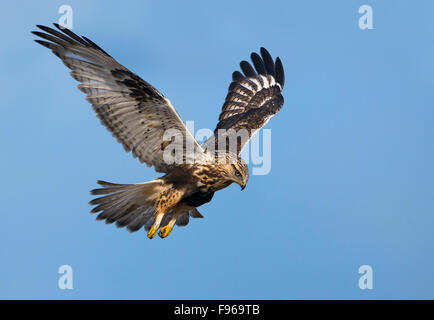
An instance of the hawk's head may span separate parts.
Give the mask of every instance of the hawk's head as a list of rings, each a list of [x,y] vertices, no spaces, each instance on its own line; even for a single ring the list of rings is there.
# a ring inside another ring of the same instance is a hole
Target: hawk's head
[[[218,163],[219,168],[222,173],[224,179],[226,179],[226,184],[228,185],[233,182],[234,182],[240,185],[242,191],[246,185],[249,178],[249,173],[247,165],[242,158],[234,154],[225,152],[225,153],[218,153],[219,161],[219,165]]]
[[[245,187],[249,178],[249,173],[248,168],[245,162],[239,157],[238,156],[238,161],[232,164],[231,173],[231,179],[232,181],[237,183],[241,186],[241,190],[244,190]]]

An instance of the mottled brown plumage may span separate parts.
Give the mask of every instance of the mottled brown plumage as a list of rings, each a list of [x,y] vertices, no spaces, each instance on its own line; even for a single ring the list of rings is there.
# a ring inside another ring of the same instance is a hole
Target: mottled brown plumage
[[[202,217],[196,208],[210,201],[216,191],[221,190],[236,181],[243,190],[249,178],[248,168],[243,160],[235,155],[225,155],[226,163],[195,164],[191,165],[183,164],[176,167],[165,175],[153,181],[147,183],[130,185],[120,185],[99,181],[103,188],[92,190],[91,193],[95,195],[106,195],[90,201],[90,205],[97,205],[92,212],[100,212],[96,219],[104,220],[108,223],[116,222],[119,227],[127,226],[128,230],[134,232],[144,225],[150,238],[154,237],[160,227],[160,237],[166,237],[170,232],[175,224],[182,225],[188,224],[189,216],[197,218]],[[148,213],[144,208],[153,208]]]
[[[196,208],[212,200],[215,192],[228,186],[234,182],[244,188],[249,178],[248,166],[238,155],[255,132],[264,126],[283,106],[282,90],[284,83],[284,71],[280,59],[273,60],[267,50],[261,47],[260,54],[252,53],[251,57],[254,67],[244,60],[239,64],[244,74],[237,71],[233,73],[231,84],[214,133],[202,146],[194,139],[169,101],[151,85],[121,65],[97,45],[86,37],[80,37],[71,31],[54,24],[57,30],[43,26],[38,26],[43,32],[35,31],[34,34],[43,39],[35,41],[51,50],[71,71],[71,76],[81,83],[78,87],[86,96],[102,123],[123,146],[125,150],[165,175],[152,181],[134,184],[116,184],[98,180],[101,188],[92,190],[91,194],[100,196],[89,203],[94,206],[91,212],[97,213],[97,218],[134,232],[143,227],[148,231],[148,237],[153,238],[158,231],[163,238],[169,235],[175,225],[186,226],[190,217],[203,218]],[[165,136],[170,133],[169,139]]]

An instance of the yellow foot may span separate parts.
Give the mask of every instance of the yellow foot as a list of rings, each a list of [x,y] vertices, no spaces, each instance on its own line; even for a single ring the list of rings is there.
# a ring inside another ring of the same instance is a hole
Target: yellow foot
[[[157,229],[153,226],[152,226],[147,235],[148,238],[151,239],[157,234],[158,229]]]
[[[171,231],[173,230],[173,226],[167,225],[165,226],[160,229],[159,235],[161,238],[165,238],[166,237],[169,235],[170,235]]]

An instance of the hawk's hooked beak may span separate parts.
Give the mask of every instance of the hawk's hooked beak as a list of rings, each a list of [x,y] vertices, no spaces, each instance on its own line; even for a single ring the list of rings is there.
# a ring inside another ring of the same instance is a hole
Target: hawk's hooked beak
[[[245,189],[246,185],[246,182],[243,182],[241,186],[241,191]]]
[[[237,181],[237,182],[241,187],[241,191],[245,189],[247,181],[239,181],[241,180]]]

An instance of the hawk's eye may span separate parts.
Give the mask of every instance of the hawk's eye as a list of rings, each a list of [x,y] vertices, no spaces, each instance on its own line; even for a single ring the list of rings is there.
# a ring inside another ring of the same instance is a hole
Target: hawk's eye
[[[241,174],[237,169],[235,173],[236,177],[241,178]]]

